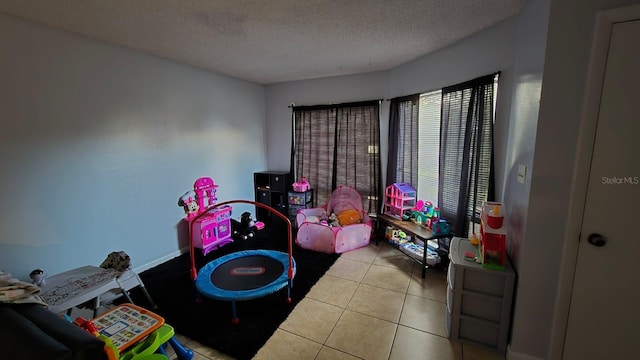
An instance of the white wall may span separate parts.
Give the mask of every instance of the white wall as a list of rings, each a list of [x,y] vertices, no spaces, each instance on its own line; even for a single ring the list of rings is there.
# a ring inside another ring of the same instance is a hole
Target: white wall
[[[521,354],[543,358],[548,348],[548,336],[553,312],[550,308],[555,298],[554,288],[540,287],[539,282],[541,276],[554,278],[558,274],[552,273],[557,264],[540,268],[538,259],[526,251],[535,246],[526,236],[528,210],[530,206],[530,195],[531,177],[535,170],[533,166],[542,82],[547,35],[549,8],[549,0],[528,1],[518,19],[516,50],[516,59],[514,69],[514,85],[512,93],[510,123],[505,158],[504,198],[508,215],[508,252],[518,272],[518,281],[515,299],[511,339],[509,350],[510,355]],[[517,182],[518,165],[526,165],[526,175],[524,184]]]
[[[577,232],[567,227],[571,202],[570,195],[575,182],[576,151],[585,95],[587,72],[597,11],[640,2],[636,0],[594,0],[578,2],[570,0],[551,0],[547,41],[536,140],[524,245],[520,252],[523,258],[518,291],[512,342],[512,348],[519,352],[545,358],[560,358],[559,352],[552,352],[549,346],[554,328],[553,322],[566,323],[566,308],[555,308],[556,303],[566,301],[570,293],[571,283],[559,283],[560,269],[577,254],[563,253],[565,247],[577,252]],[[561,348],[564,332],[562,328],[554,337]]]
[[[253,199],[253,171],[265,170],[264,87],[111,45],[84,37],[0,15],[0,166],[0,268],[26,280],[31,269],[42,267],[50,274],[88,264],[99,265],[109,252],[123,250],[131,256],[135,267],[149,266],[176,255],[184,244],[178,242],[177,227],[185,213],[177,204],[178,197],[191,188],[196,178],[209,175],[218,184],[218,200],[236,198]]]

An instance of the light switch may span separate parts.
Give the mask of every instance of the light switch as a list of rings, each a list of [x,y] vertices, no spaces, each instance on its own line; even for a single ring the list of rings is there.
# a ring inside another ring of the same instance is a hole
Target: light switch
[[[518,165],[518,167],[517,178],[518,182],[523,184],[525,183],[526,173],[526,166],[524,165]]]

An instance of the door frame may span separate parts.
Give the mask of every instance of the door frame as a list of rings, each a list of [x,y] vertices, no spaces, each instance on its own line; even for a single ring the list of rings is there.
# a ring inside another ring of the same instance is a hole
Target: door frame
[[[573,186],[571,190],[567,227],[560,274],[559,273],[558,294],[556,299],[550,347],[550,359],[561,359],[563,355],[565,339],[568,323],[572,292],[577,263],[580,235],[582,227],[589,178],[600,107],[600,102],[605,74],[610,38],[614,23],[640,19],[640,5],[631,5],[597,12],[591,50],[584,100],[578,137],[576,164],[573,176]]]

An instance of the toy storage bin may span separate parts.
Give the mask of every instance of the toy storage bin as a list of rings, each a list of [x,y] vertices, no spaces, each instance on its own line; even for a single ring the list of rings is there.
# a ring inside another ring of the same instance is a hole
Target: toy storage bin
[[[477,254],[477,248],[466,239],[454,237],[451,243],[449,256],[450,260],[447,278],[448,285],[447,294],[447,311],[446,318],[447,334],[452,340],[484,346],[501,354],[505,354],[511,320],[511,310],[516,278],[515,272],[507,259],[505,271],[497,271],[486,268],[474,261],[466,260],[464,254],[468,252]]]
[[[289,191],[288,194],[288,203],[291,205],[305,205],[311,202],[312,200],[312,191],[310,190],[308,191],[303,192]]]
[[[295,218],[300,210],[306,209],[305,205],[289,205],[288,214],[290,217],[294,217]]]

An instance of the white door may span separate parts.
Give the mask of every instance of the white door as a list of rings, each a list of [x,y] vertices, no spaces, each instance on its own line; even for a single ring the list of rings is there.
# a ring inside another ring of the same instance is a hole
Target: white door
[[[579,247],[564,346],[564,359],[640,359],[640,39],[640,20],[635,20],[615,23],[610,27],[609,50],[607,55],[598,116]]]

